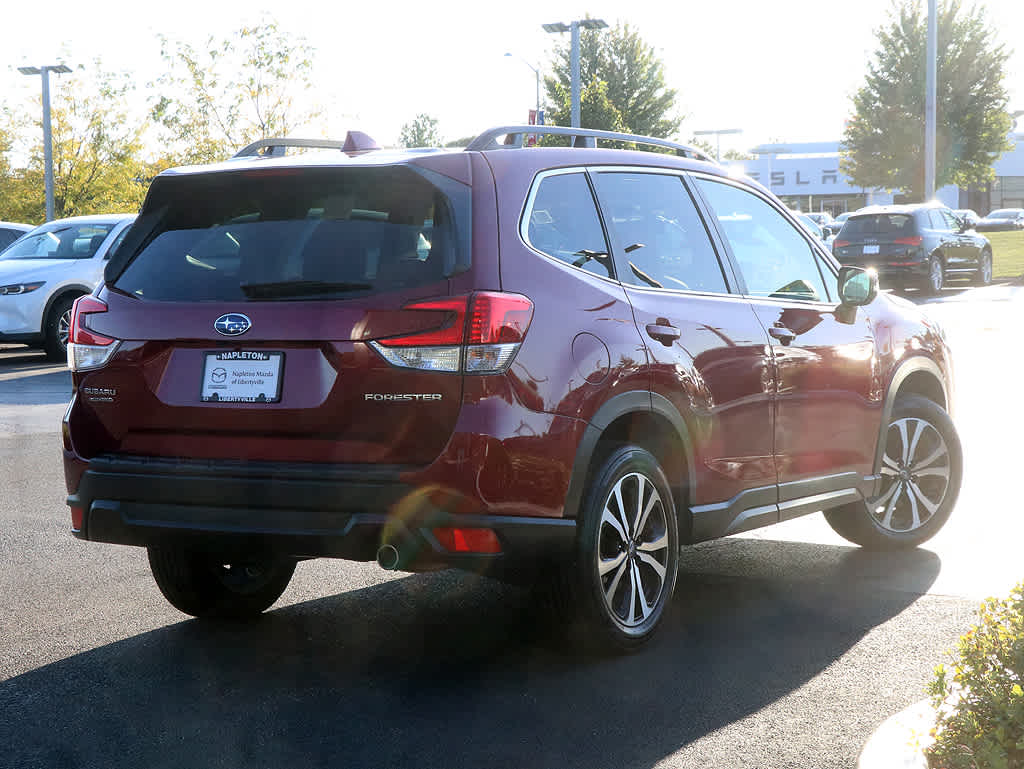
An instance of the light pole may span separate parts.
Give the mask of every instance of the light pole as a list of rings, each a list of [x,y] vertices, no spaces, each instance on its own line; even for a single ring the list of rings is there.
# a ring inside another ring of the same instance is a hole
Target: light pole
[[[42,75],[42,95],[44,154],[45,214],[46,222],[54,219],[52,139],[50,113],[49,78],[49,72],[61,74],[72,72],[70,68],[63,64],[56,65],[45,65],[41,67],[19,67],[18,71],[25,75]]]
[[[742,133],[742,129],[716,129],[712,130],[706,130],[694,131],[694,136],[709,135],[716,135],[716,161],[720,162],[721,158],[720,145],[720,136],[724,134],[737,134]]]
[[[531,64],[525,59],[521,57],[517,57],[532,70],[534,71],[536,80],[536,111],[537,119],[539,122],[540,112],[540,93],[539,89],[540,79],[540,73],[539,69]],[[512,52],[507,52],[503,55],[506,57],[513,57]]]
[[[936,70],[937,46],[937,31],[936,0],[928,0],[928,15],[926,57],[925,140],[925,181],[924,200],[929,201],[935,197],[936,175],[936,112],[937,74]]]
[[[593,30],[607,28],[607,23],[601,19],[589,19],[575,20],[567,24],[560,22],[541,25],[547,33],[563,33],[567,31],[571,31],[571,50],[570,57],[571,79],[571,127],[580,127],[580,42],[579,33],[580,27]]]

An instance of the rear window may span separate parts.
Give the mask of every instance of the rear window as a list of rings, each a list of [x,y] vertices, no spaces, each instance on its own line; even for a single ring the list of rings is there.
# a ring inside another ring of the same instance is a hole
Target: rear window
[[[138,226],[119,252],[107,278],[118,290],[153,301],[229,301],[332,298],[404,289],[442,280],[468,265],[468,209],[468,187],[446,180],[448,195],[408,167],[346,169],[274,169],[161,178],[155,183]]]
[[[915,234],[915,226],[913,216],[906,214],[875,214],[852,217],[847,219],[842,228],[841,235],[843,239],[854,240],[864,237],[897,237]]]

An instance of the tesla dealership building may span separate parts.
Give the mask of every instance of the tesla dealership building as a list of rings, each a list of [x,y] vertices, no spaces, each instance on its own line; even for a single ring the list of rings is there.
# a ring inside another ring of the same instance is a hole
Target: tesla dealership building
[[[915,202],[898,193],[856,187],[840,168],[839,142],[762,145],[751,151],[755,158],[738,163],[746,174],[770,189],[792,208],[805,211],[826,211],[833,215],[870,205]],[[1003,154],[994,164],[995,179],[988,185],[963,189],[950,185],[937,191],[936,198],[952,209],[971,208],[982,216],[997,208],[1024,207],[1024,131],[1009,134],[1013,149]]]

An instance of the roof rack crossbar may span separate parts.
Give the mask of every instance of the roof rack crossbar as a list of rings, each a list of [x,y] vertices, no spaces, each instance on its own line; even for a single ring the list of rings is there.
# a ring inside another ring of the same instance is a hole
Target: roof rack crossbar
[[[577,128],[558,126],[518,125],[511,125],[492,128],[480,134],[466,147],[466,151],[479,151],[522,147],[525,135],[533,134],[566,136],[571,137],[572,147],[595,147],[598,139],[636,143],[673,149],[687,157],[710,162],[716,162],[708,154],[695,147],[660,138],[593,129]],[[501,136],[505,137],[503,145],[497,141]]]
[[[234,158],[260,156],[279,156],[284,154],[285,147],[293,147],[342,150],[346,144],[342,141],[323,139],[279,138],[268,138],[255,141],[235,153]]]

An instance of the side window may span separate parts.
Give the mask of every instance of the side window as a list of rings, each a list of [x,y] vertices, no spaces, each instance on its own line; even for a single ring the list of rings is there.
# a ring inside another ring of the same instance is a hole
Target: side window
[[[928,210],[928,215],[931,227],[936,230],[943,231],[949,229],[942,216],[940,211],[935,209]]]
[[[944,210],[940,212],[945,222],[945,229],[955,232],[960,231],[960,223],[951,212]]]
[[[639,286],[724,293],[728,291],[721,265],[702,220],[680,177],[674,175],[643,173],[601,172],[594,175],[598,196],[620,264],[620,280]]]
[[[113,242],[104,255],[104,260],[109,259],[116,251],[125,238],[126,235],[131,228],[131,224],[122,230],[115,238]]]
[[[818,258],[805,238],[783,215],[760,197],[731,185],[697,178],[697,184],[716,215],[721,231],[728,242],[751,296],[818,301],[829,301]]]
[[[602,277],[613,277],[609,253],[590,187],[584,174],[580,173],[555,174],[542,179],[529,212],[525,235],[527,240],[534,248],[569,264]]]

